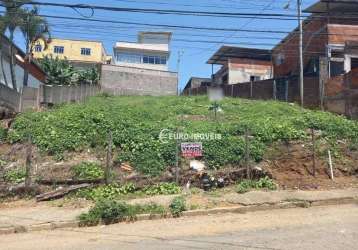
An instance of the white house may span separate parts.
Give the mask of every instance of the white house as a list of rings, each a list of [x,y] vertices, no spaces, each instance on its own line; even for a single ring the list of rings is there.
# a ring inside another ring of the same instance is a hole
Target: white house
[[[134,43],[135,42],[117,42],[114,48],[114,58],[113,63],[118,66],[124,66],[131,67],[164,71],[168,71],[168,62],[170,55],[170,44],[172,33],[168,32],[140,32],[138,35],[138,41]]]

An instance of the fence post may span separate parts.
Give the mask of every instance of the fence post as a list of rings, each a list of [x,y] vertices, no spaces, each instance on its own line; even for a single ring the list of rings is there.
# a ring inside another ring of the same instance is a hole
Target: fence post
[[[112,160],[112,145],[113,141],[112,136],[112,131],[109,131],[108,136],[108,140],[107,151],[106,160],[105,177],[105,181],[106,185],[110,184],[111,182],[111,178]]]
[[[288,101],[288,90],[289,82],[287,78],[285,81],[285,99],[287,103]]]
[[[26,153],[25,170],[25,188],[28,190],[31,185],[31,169],[32,151],[32,140],[30,135],[28,138],[28,144],[26,149]]]
[[[249,131],[247,127],[245,130],[245,157],[246,173],[247,179],[251,179],[251,175],[250,160],[249,137]]]
[[[21,88],[20,91],[19,105],[18,110],[20,112],[22,112],[23,106],[23,88]]]
[[[330,171],[331,179],[334,180],[333,167],[332,159],[330,150],[328,150],[328,156]]]
[[[313,175],[315,178],[316,174],[316,167],[315,152],[315,137],[314,130],[315,129],[311,128],[311,132],[312,144],[312,154],[313,170]]]
[[[51,92],[50,99],[51,97],[51,102],[49,103],[54,103],[54,99],[53,101],[54,97],[54,92],[53,88],[54,90],[54,85],[50,85],[50,88],[49,88]]]
[[[177,139],[175,143],[176,148],[175,152],[176,154],[176,166],[175,175],[176,183],[179,184],[179,170],[180,172],[179,165],[179,144]]]
[[[42,90],[41,92],[42,88],[42,84],[40,83],[38,88],[37,91],[37,98],[36,100],[37,104],[36,102],[37,107],[36,107],[38,111],[40,110],[41,106],[41,96]]]
[[[250,81],[250,97],[252,100],[253,96],[253,81]]]
[[[274,79],[273,82],[273,99],[276,100],[277,100],[277,90],[276,79]]]

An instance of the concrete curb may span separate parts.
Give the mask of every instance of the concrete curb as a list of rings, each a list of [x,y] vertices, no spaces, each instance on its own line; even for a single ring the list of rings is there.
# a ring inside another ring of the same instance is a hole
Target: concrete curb
[[[310,201],[304,200],[299,200],[290,202],[268,203],[246,206],[222,207],[204,210],[197,210],[187,211],[183,212],[182,217],[187,217],[200,216],[221,214],[232,213],[244,213],[260,211],[274,210],[279,209],[302,208],[307,208],[312,207],[333,205],[358,204],[358,199],[353,197],[346,197],[342,198],[337,198],[321,200]],[[80,222],[77,220],[73,220],[71,221],[64,221],[43,223],[39,224],[35,224],[27,226],[20,226],[0,227],[0,235],[31,232],[47,230],[52,230],[70,228],[76,228],[80,227]],[[144,214],[136,216],[135,222],[136,221],[157,220],[167,218],[172,218],[172,215],[155,215]]]

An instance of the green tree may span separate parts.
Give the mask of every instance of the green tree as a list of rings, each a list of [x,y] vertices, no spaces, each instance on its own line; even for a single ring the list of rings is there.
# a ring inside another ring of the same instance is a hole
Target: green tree
[[[23,35],[25,39],[26,51],[26,57],[25,59],[28,64],[30,64],[32,60],[32,56],[34,48],[37,42],[41,42],[44,46],[43,50],[47,50],[48,44],[49,40],[50,42],[51,36],[47,20],[39,15],[39,11],[38,7],[34,6],[31,10],[26,11],[25,15],[23,19],[25,20],[22,24],[20,28]],[[28,85],[28,78],[29,72],[25,66],[24,71],[23,85],[26,86]]]
[[[76,72],[72,65],[65,59],[66,60],[59,59],[58,57],[54,58],[51,54],[50,58],[49,56],[45,56],[44,58],[40,60],[40,63],[42,68],[46,73],[48,77],[47,78],[46,83],[50,85],[70,85],[74,83],[74,78],[76,78],[75,74]]]
[[[15,31],[22,26],[24,22],[23,18],[26,12],[22,7],[22,6],[30,1],[26,0],[0,0],[0,3],[4,6],[5,10],[5,14],[2,19],[3,19],[3,23],[4,27],[3,30],[4,34],[7,30],[9,31],[10,47],[10,68],[12,84],[13,88],[17,90],[17,84],[16,79],[15,68],[16,64],[15,53],[16,52],[13,45]]]

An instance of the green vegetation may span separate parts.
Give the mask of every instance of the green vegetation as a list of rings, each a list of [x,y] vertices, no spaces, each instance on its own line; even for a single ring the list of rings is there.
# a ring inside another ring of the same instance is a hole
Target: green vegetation
[[[103,96],[91,98],[86,104],[72,104],[59,107],[46,112],[26,113],[19,115],[14,122],[7,138],[13,143],[26,140],[28,133],[32,135],[33,141],[41,150],[54,155],[61,155],[66,151],[74,151],[83,150],[89,147],[105,147],[107,143],[108,131],[112,130],[114,146],[121,152],[116,158],[118,162],[128,162],[139,172],[153,176],[161,174],[167,167],[175,165],[175,140],[170,140],[163,142],[159,140],[160,133],[164,128],[174,132],[178,126],[183,133],[216,133],[222,136],[222,140],[203,141],[204,154],[203,159],[211,169],[216,169],[230,165],[236,166],[243,161],[245,145],[243,136],[247,128],[253,137],[250,142],[250,158],[256,161],[260,161],[268,145],[277,141],[299,140],[308,137],[307,130],[311,127],[322,131],[322,137],[333,144],[339,139],[351,140],[358,137],[358,123],[333,114],[319,111],[303,110],[298,106],[274,101],[255,101],[232,98],[226,98],[219,103],[223,111],[217,121],[212,118],[212,111],[208,110],[211,104],[205,96],[191,97],[120,97]],[[199,120],[194,117],[199,115],[205,118]]]
[[[79,179],[85,180],[89,180],[100,179],[104,177],[104,172],[100,165],[90,162],[82,162],[81,164],[77,165],[72,168],[72,171],[74,175],[74,178]]]
[[[181,188],[175,183],[159,183],[161,184],[156,184],[152,186],[148,186],[144,188],[143,188],[142,192],[146,195],[152,196],[157,195],[170,195],[177,194],[181,192]]]
[[[17,184],[21,183],[25,181],[26,173],[25,169],[21,168],[22,169],[14,169],[7,171],[4,175],[4,179],[5,181],[10,183]]]
[[[237,187],[237,192],[240,193],[245,193],[253,189],[259,189],[276,190],[277,188],[276,184],[271,179],[266,176],[267,177],[262,178],[257,181],[258,180],[244,180],[239,183]]]
[[[98,70],[94,68],[83,70],[75,69],[66,59],[64,60],[57,57],[55,58],[47,56],[40,60],[40,64],[42,68],[47,74],[46,83],[50,85],[74,85],[83,83],[84,84],[98,84],[99,79],[99,75]]]
[[[4,143],[2,142],[6,141],[7,135],[7,130],[4,128],[0,126],[0,143]]]
[[[164,183],[156,184],[152,186],[147,186],[141,189],[137,188],[134,184],[131,183],[121,186],[117,184],[113,184],[104,186],[100,186],[95,188],[90,188],[81,190],[77,192],[77,196],[80,197],[85,198],[89,200],[96,200],[94,201],[105,199],[116,199],[128,195],[140,196],[147,195],[147,196],[164,195],[177,194],[181,192],[181,188],[174,183]]]
[[[130,220],[135,219],[137,214],[148,214],[152,215],[159,214],[164,216],[166,213],[166,209],[162,206],[156,204],[138,205],[130,205],[120,201],[106,199],[97,201],[94,207],[90,209],[88,213],[82,213],[79,217],[80,222],[82,226],[93,226],[99,224],[99,223],[110,224],[129,219]]]
[[[169,207],[172,215],[174,217],[179,217],[181,216],[182,212],[186,211],[186,205],[185,198],[181,196],[177,197],[175,197],[171,203]]]

